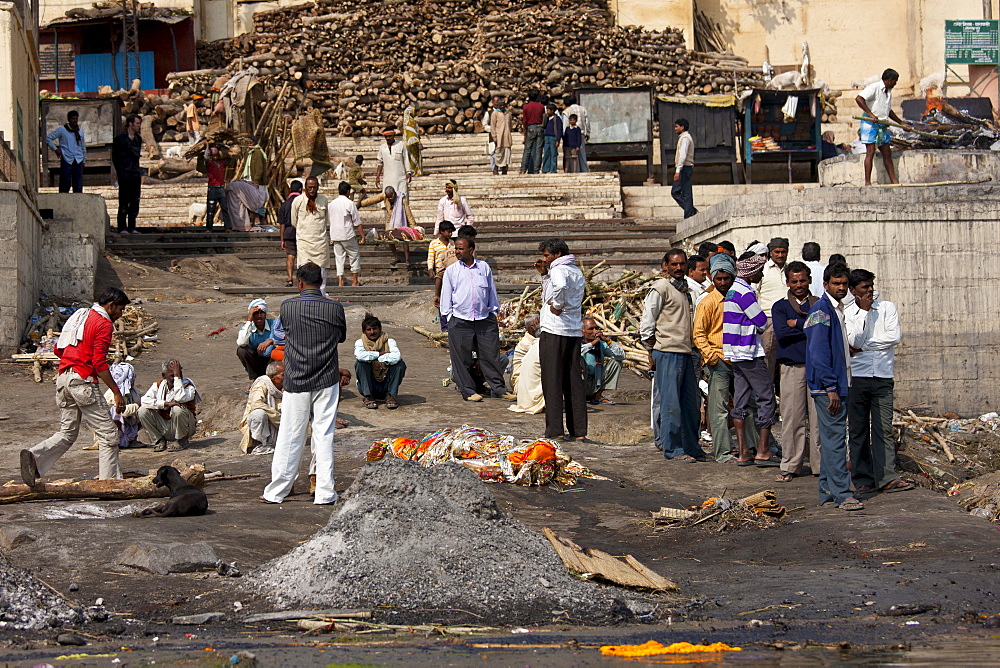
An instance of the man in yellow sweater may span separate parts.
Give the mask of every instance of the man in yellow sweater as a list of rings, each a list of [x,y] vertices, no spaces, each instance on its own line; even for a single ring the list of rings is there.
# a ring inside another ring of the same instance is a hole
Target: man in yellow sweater
[[[717,462],[726,463],[734,459],[728,423],[730,392],[733,375],[732,369],[723,356],[723,324],[724,300],[735,279],[735,263],[731,256],[723,253],[714,255],[710,262],[710,273],[713,285],[704,295],[697,307],[694,318],[692,336],[695,345],[702,355],[704,372],[709,383],[707,406],[709,424],[712,433],[713,455]],[[746,431],[752,447],[756,447],[756,430],[751,429]]]

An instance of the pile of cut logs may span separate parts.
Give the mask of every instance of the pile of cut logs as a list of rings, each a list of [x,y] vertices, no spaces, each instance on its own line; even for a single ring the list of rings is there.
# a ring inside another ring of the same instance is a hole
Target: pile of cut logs
[[[651,31],[615,26],[606,0],[558,0],[537,4],[528,0],[488,0],[470,3],[405,0],[400,2],[319,0],[254,14],[254,31],[224,42],[202,43],[198,62],[212,67],[254,65],[273,88],[290,83],[285,111],[319,109],[327,126],[346,136],[377,135],[386,124],[397,124],[405,107],[413,105],[417,122],[427,134],[481,131],[481,121],[492,95],[506,95],[516,112],[530,89],[539,89],[556,98],[578,87],[650,85],[663,94],[727,93],[762,84],[759,72],[737,57],[687,51],[680,30]],[[198,72],[173,74],[172,90],[175,97],[205,91]]]

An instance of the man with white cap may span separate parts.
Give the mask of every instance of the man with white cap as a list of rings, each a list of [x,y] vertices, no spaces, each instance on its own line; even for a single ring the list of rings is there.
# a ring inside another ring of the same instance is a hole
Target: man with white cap
[[[242,325],[237,335],[237,355],[252,381],[265,374],[266,369],[271,360],[271,355],[275,347],[273,328],[274,319],[265,317],[268,312],[267,301],[258,297],[249,303],[246,323]]]

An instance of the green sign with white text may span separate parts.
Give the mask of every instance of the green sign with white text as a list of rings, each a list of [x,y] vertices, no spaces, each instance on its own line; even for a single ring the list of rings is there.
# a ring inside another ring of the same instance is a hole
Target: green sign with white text
[[[949,65],[957,64],[1000,65],[1000,20],[946,20],[945,25],[945,63]]]

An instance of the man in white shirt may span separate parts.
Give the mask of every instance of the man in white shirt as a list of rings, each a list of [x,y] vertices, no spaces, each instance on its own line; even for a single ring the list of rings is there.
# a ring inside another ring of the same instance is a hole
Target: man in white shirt
[[[915,486],[900,479],[895,469],[895,443],[892,431],[894,371],[894,347],[902,341],[896,305],[876,298],[873,272],[856,268],[849,274],[849,287],[855,298],[855,302],[845,308],[845,322],[850,353],[851,381],[848,398],[849,449],[853,481],[857,495],[870,495],[878,491],[892,492],[911,490]]]
[[[474,216],[466,198],[458,194],[458,188],[456,180],[450,179],[445,182],[445,195],[439,200],[434,231],[435,237],[439,232],[439,226],[441,222],[447,220],[453,223],[457,229],[464,225],[474,225]]]
[[[381,321],[371,313],[366,313],[362,322],[363,336],[355,342],[354,353],[356,359],[355,372],[357,387],[366,409],[377,409],[377,400],[385,400],[386,408],[392,410],[398,408],[398,389],[405,375],[406,367],[395,340],[387,336],[383,331]]]
[[[147,431],[153,443],[153,452],[161,452],[167,449],[167,441],[171,442],[170,451],[184,450],[197,429],[196,405],[201,399],[196,387],[190,379],[183,376],[181,365],[178,360],[171,360],[162,364],[161,372],[162,380],[153,384],[141,399],[138,415],[140,421]]]
[[[801,254],[803,263],[810,269],[811,278],[810,289],[810,293],[815,296],[820,296],[824,293],[823,282],[823,275],[826,265],[820,261],[821,255],[821,246],[816,242],[806,242],[803,246]]]
[[[758,290],[758,301],[767,318],[767,325],[761,336],[761,342],[764,348],[767,367],[773,377],[775,367],[775,357],[777,349],[777,342],[775,337],[771,315],[771,309],[774,303],[786,297],[788,291],[784,269],[788,254],[789,242],[787,238],[776,237],[771,239],[767,246],[769,258],[764,267]]]
[[[675,153],[675,169],[671,191],[671,195],[683,211],[685,219],[693,216],[699,212],[694,206],[693,201],[692,180],[694,160],[694,150],[693,139],[689,132],[689,121],[684,118],[678,118],[674,125],[674,130],[678,137]]]
[[[565,241],[557,237],[539,243],[539,247],[542,257],[533,264],[542,277],[542,305],[540,315],[539,353],[546,418],[545,438],[564,438],[564,410],[566,431],[571,439],[585,440],[587,434],[586,389],[581,371],[582,307],[586,281]]]
[[[333,248],[338,282],[338,286],[343,287],[345,264],[349,264],[352,280],[352,286],[359,286],[360,258],[359,238],[364,239],[360,216],[356,205],[350,197],[352,191],[349,183],[342,181],[338,187],[338,197],[328,204],[330,244]]]
[[[869,119],[860,121],[860,140],[865,146],[866,152],[864,164],[866,186],[871,185],[871,176],[876,148],[881,152],[884,167],[892,184],[898,183],[892,159],[890,144],[892,137],[886,118],[904,126],[908,131],[913,129],[892,111],[892,90],[898,81],[899,75],[894,69],[888,68],[883,73],[880,81],[874,82],[863,89],[855,101]]]
[[[399,194],[408,195],[408,185],[413,175],[413,170],[410,165],[408,155],[402,142],[395,141],[396,130],[388,127],[382,134],[386,141],[380,148],[377,155],[377,167],[375,177],[376,189],[382,189],[383,179],[386,186],[392,186]]]
[[[687,272],[686,281],[689,287],[689,293],[693,304],[695,308],[703,295],[706,289],[712,283],[707,280],[709,263],[705,258],[699,255],[693,255],[688,257],[687,262]]]

